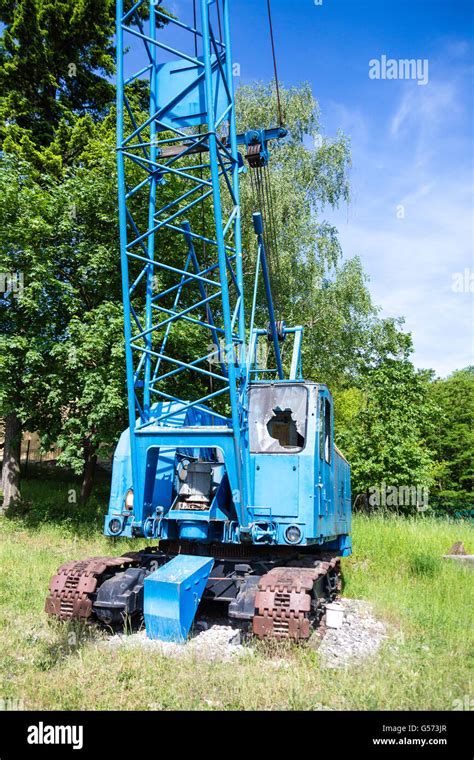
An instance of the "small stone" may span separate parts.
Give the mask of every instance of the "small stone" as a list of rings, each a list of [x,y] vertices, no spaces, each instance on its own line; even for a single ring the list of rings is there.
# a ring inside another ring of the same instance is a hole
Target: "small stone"
[[[464,545],[462,541],[456,541],[451,548],[447,553],[449,555],[466,555],[467,553],[465,549]]]

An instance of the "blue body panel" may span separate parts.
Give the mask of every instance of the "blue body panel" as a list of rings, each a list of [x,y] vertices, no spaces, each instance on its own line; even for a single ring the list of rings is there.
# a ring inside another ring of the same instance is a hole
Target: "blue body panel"
[[[148,638],[176,642],[183,641],[187,638],[214,562],[212,558],[182,555],[178,555],[146,577],[144,584],[144,614],[146,630]]]
[[[192,409],[169,416],[167,427],[156,428],[149,426],[137,437],[141,480],[132,481],[131,457],[128,430],[122,434],[114,458],[111,498],[105,525],[105,534],[114,535],[108,527],[111,520],[119,518],[124,522],[120,535],[168,539],[196,540],[204,544],[212,542],[241,543],[240,525],[232,493],[238,482],[234,467],[232,427],[212,425],[212,412]],[[301,383],[285,383],[285,390],[297,385],[306,389],[308,401],[305,413],[305,442],[302,449],[291,453],[266,451],[251,454],[250,502],[246,508],[246,517],[252,541],[257,544],[289,545],[285,532],[291,526],[298,526],[301,536],[298,545],[319,545],[339,551],[343,556],[350,554],[351,511],[350,466],[334,444],[332,398],[325,385]],[[208,508],[197,511],[176,508],[176,491],[175,474],[179,457],[184,456],[212,462],[217,474],[218,488]],[[130,488],[134,491],[133,510],[125,510],[125,495]],[[280,383],[258,383],[251,386],[279,388]],[[173,405],[167,402],[168,412],[173,410]],[[220,453],[216,462],[216,449]]]
[[[160,85],[157,89],[157,108],[166,112],[166,116],[161,126],[162,131],[166,127],[170,129],[201,125],[207,115],[206,98],[204,79],[202,75],[204,63],[202,56],[198,58],[200,65],[194,65],[187,61],[172,61],[157,66],[157,77]],[[216,57],[211,55],[211,66],[213,73],[214,113],[222,113],[227,105],[227,97],[222,79],[218,74],[218,66]],[[176,93],[185,92],[182,98],[176,99]],[[168,109],[167,104],[172,104]]]

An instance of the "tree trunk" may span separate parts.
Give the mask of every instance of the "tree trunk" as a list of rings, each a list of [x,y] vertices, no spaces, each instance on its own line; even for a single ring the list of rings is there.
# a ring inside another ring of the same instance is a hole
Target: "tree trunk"
[[[20,491],[20,464],[21,442],[21,423],[16,413],[12,412],[5,417],[5,435],[2,477],[1,485],[3,493],[3,502],[0,511],[4,511],[20,500],[21,496]]]
[[[81,504],[85,504],[88,500],[92,491],[97,460],[97,455],[94,448],[88,440],[84,444],[84,466],[80,500]]]

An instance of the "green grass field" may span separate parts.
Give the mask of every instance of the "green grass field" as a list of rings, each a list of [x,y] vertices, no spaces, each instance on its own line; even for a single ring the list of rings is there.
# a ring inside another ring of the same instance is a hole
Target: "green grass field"
[[[131,648],[113,650],[104,646],[102,633],[47,623],[43,607],[49,579],[63,561],[104,553],[120,554],[132,544],[125,541],[111,541],[101,536],[102,517],[106,506],[107,483],[101,485],[85,511],[71,502],[74,485],[53,475],[23,481],[25,505],[14,515],[0,518],[0,699],[22,700],[25,709],[38,710],[176,709],[279,710],[351,709],[366,710],[450,710],[474,696],[471,679],[473,650],[473,577],[471,569],[440,558],[456,540],[463,540],[468,551],[474,552],[473,527],[466,522],[451,522],[422,517],[416,519],[355,517],[353,535],[354,555],[344,561],[345,596],[373,601],[378,615],[388,621],[393,634],[374,658],[362,665],[335,672],[320,667],[317,651],[305,646],[281,649],[257,646],[254,653],[229,664],[191,660],[179,661]],[[275,659],[288,658],[288,667],[275,667]]]

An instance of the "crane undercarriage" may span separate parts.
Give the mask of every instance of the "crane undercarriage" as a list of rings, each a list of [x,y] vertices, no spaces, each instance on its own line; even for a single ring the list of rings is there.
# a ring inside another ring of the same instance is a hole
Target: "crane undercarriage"
[[[225,605],[230,622],[245,631],[252,632],[259,638],[291,638],[297,640],[307,639],[324,614],[325,605],[336,597],[341,587],[340,562],[335,553],[313,554],[290,551],[256,551],[254,547],[238,547],[238,551],[222,552],[222,545],[206,548],[207,557],[213,555],[214,563],[203,594],[203,600]],[[65,563],[51,580],[46,605],[47,613],[65,621],[74,620],[100,623],[114,630],[123,627],[125,623],[139,625],[143,619],[143,594],[145,578],[180,553],[192,554],[197,548],[190,543],[184,546],[170,543],[162,550],[154,546],[118,557],[99,557]]]

